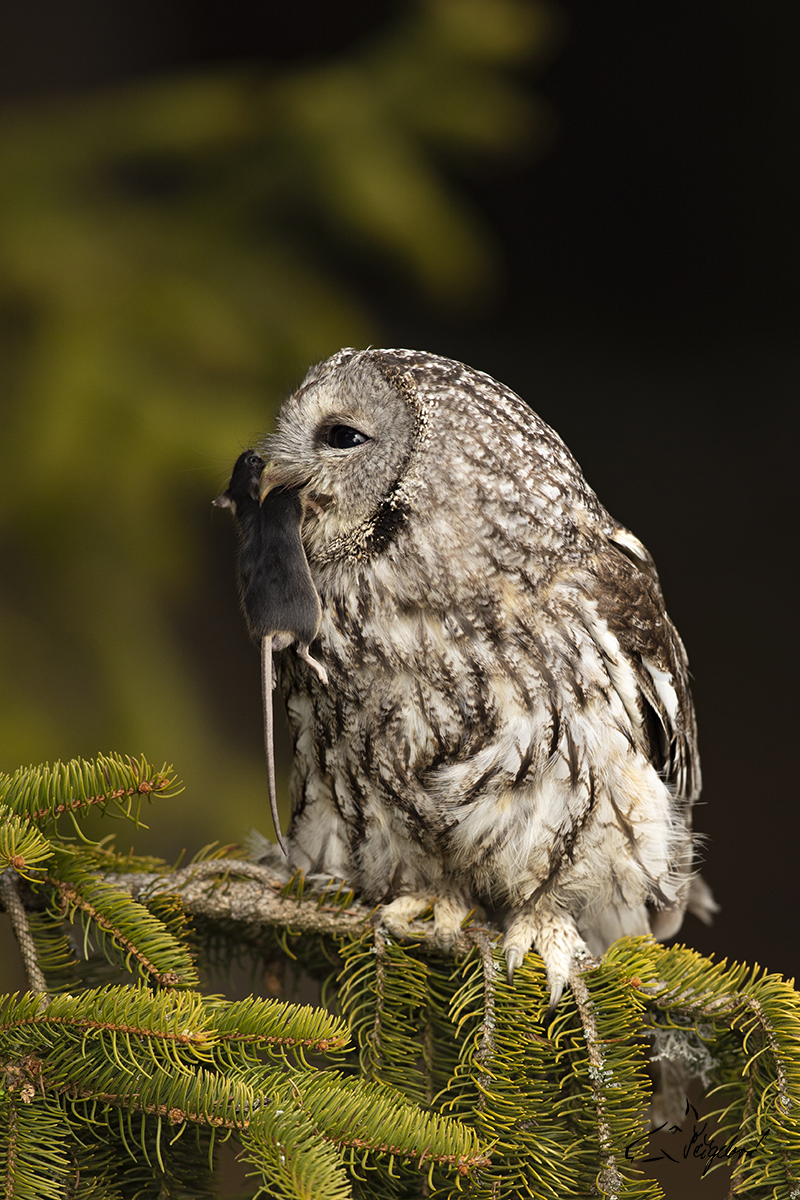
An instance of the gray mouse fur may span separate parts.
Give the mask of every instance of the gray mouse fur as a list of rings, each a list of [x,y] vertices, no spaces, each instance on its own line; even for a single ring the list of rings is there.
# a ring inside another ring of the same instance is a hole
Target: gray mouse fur
[[[288,851],[281,833],[277,810],[274,765],[274,731],[272,693],[275,684],[272,654],[297,642],[297,654],[313,668],[327,686],[325,668],[310,655],[309,646],[316,636],[321,618],[320,602],[311,577],[300,534],[303,517],[303,503],[295,491],[280,489],[269,491],[261,505],[258,498],[259,480],[266,462],[254,451],[248,448],[235,462],[228,489],[213,501],[216,506],[230,508],[237,520],[240,536],[238,575],[241,604],[251,636],[261,644],[263,713],[270,807],[278,841],[285,855]]]

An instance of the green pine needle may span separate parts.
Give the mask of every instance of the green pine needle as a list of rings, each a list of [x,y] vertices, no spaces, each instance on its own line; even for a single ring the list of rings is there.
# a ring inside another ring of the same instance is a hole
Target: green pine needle
[[[64,815],[73,818],[91,808],[97,807],[102,813],[129,819],[138,825],[142,801],[156,797],[169,798],[180,793],[184,788],[175,778],[171,767],[164,766],[158,771],[142,757],[137,759],[117,754],[101,755],[90,761],[78,758],[65,763],[60,762],[19,769],[12,775],[0,775],[0,802],[8,807],[9,811],[47,828]]]
[[[378,927],[351,939],[281,927],[258,932],[228,920],[199,927],[230,949],[259,944],[320,974],[333,969],[328,990],[342,1017],[318,1008],[253,997],[237,1002],[200,995],[188,920],[178,895],[135,899],[101,877],[118,859],[102,844],[61,839],[58,818],[69,814],[73,833],[91,807],[136,818],[140,797],[171,794],[171,776],[115,755],[91,763],[30,769],[0,780],[0,868],[29,877],[29,889],[49,905],[15,920],[50,990],[0,998],[0,1175],[6,1200],[142,1200],[164,1196],[211,1198],[215,1142],[232,1137],[251,1172],[253,1194],[298,1200],[414,1200],[423,1196],[550,1200],[591,1194],[655,1200],[661,1188],[643,1176],[630,1147],[646,1147],[651,1086],[647,1066],[652,1053],[667,1054],[707,1077],[718,1108],[716,1143],[731,1146],[734,1193],[755,1200],[796,1200],[800,1190],[800,1001],[792,985],[758,968],[712,961],[683,946],[664,947],[650,938],[622,938],[565,993],[553,1017],[542,960],[529,953],[508,985],[498,936],[473,925],[464,932],[460,959],[434,956],[429,946],[402,945]],[[313,911],[338,911],[354,901],[349,890],[334,884],[312,895],[298,871],[284,893]],[[114,984],[89,988],[99,960],[95,945],[106,956]]]

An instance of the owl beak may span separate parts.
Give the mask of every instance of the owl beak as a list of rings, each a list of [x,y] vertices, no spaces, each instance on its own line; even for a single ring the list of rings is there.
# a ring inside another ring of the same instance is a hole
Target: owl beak
[[[277,487],[284,486],[291,483],[290,479],[287,476],[275,462],[271,461],[266,464],[261,474],[259,484],[259,502],[262,503],[271,490]]]
[[[272,461],[267,463],[262,472],[259,483],[259,503],[262,504],[267,495],[274,489],[284,487],[298,491],[300,495],[305,511],[311,511],[321,518],[324,509],[310,496],[302,491],[308,480],[295,478],[284,468]]]

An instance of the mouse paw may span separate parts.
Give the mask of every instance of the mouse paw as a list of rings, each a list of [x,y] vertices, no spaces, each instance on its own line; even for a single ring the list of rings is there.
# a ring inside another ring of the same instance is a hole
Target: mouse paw
[[[323,684],[327,687],[329,682],[327,672],[324,666],[312,657],[307,646],[298,646],[297,651],[298,656],[310,666],[320,678]]]

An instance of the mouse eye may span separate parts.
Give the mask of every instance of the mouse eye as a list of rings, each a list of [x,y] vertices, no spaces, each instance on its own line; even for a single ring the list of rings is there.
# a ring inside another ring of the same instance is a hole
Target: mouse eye
[[[338,449],[350,449],[370,441],[370,437],[354,427],[338,424],[331,427],[325,435],[325,441],[332,447]]]

